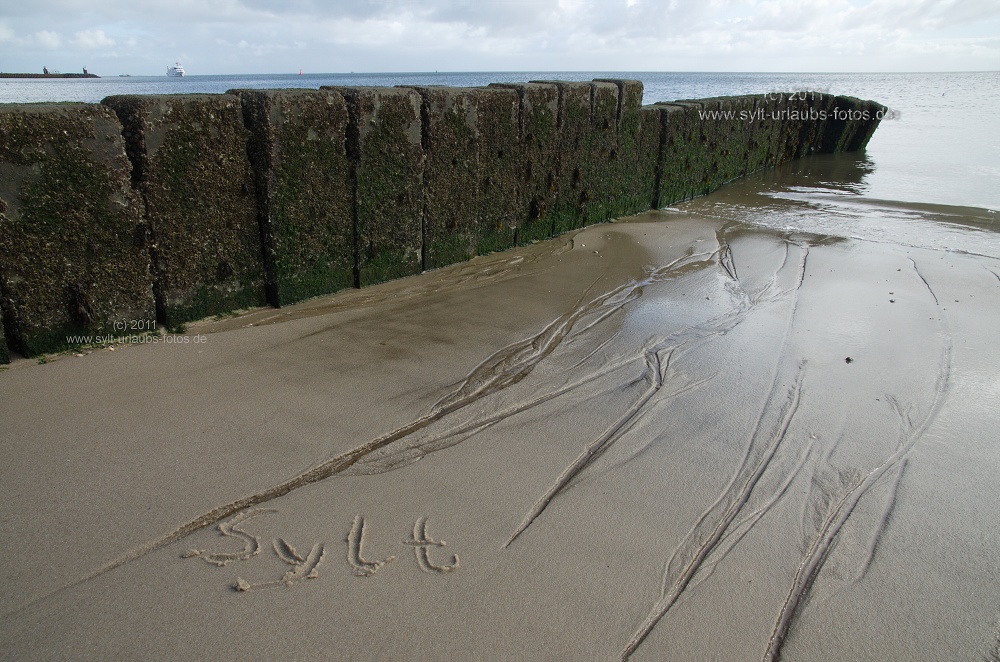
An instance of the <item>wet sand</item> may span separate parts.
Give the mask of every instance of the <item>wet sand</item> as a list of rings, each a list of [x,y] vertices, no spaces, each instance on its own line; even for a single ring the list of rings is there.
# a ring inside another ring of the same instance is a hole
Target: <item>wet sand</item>
[[[0,650],[6,658],[70,658],[595,659],[996,659],[1000,611],[1000,490],[996,489],[1000,388],[1000,261],[982,255],[755,228],[710,217],[711,197],[677,211],[656,212],[381,286],[189,327],[186,342],[131,345],[37,365],[23,362],[0,376],[0,554]]]

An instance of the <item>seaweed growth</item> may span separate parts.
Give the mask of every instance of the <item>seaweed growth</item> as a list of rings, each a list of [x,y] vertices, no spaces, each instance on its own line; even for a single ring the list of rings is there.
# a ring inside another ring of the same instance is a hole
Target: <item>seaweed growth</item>
[[[11,348],[29,357],[70,347],[72,335],[113,332],[117,323],[126,320],[152,320],[153,314],[148,256],[144,252],[140,203],[129,187],[129,165],[122,146],[119,126],[112,113],[99,106],[82,104],[11,106],[0,109],[0,182],[0,304],[6,336]]]

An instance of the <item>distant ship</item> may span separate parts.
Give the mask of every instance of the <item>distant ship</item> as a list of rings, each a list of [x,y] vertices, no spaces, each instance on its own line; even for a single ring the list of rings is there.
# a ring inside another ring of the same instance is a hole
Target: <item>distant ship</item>
[[[176,61],[175,65],[168,67],[166,74],[167,76],[176,77],[183,77],[185,73],[184,69],[180,63]]]

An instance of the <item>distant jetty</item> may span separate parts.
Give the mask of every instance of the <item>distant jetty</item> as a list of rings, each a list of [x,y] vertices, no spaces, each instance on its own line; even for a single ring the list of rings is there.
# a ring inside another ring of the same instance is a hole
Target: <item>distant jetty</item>
[[[4,73],[0,72],[0,79],[67,79],[100,78],[97,75],[89,73]]]

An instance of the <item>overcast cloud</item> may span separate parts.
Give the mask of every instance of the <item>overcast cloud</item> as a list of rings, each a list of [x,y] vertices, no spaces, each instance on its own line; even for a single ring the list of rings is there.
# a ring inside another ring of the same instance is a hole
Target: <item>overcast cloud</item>
[[[101,75],[158,75],[177,60],[192,74],[381,72],[388,71],[940,71],[1000,70],[1000,1],[989,0],[587,0],[245,0],[0,0],[0,71],[88,70]]]

